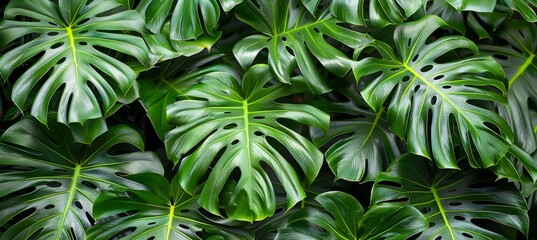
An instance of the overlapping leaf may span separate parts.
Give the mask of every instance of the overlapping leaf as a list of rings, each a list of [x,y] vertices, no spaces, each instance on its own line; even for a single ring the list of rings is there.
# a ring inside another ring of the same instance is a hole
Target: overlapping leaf
[[[174,102],[181,97],[188,87],[195,84],[202,78],[206,76],[225,74],[234,74],[233,70],[229,66],[216,64],[205,67],[202,66],[222,56],[222,54],[208,54],[210,55],[195,56],[187,58],[180,58],[164,62],[152,69],[140,75],[138,79],[141,88],[145,90],[141,92],[140,101],[144,107],[151,122],[158,136],[163,139],[165,133],[171,130],[166,117],[166,107]]]
[[[236,13],[238,18],[258,30],[261,34],[249,36],[238,42],[233,49],[234,54],[242,67],[249,68],[261,50],[268,49],[268,63],[277,80],[286,83],[290,83],[291,76],[297,66],[306,79],[309,90],[315,93],[324,93],[330,90],[318,71],[316,63],[310,55],[311,54],[329,71],[341,77],[347,73],[352,67],[352,61],[341,51],[329,43],[325,38],[330,38],[351,48],[359,50],[372,41],[367,35],[351,30],[339,25],[339,21],[330,14],[329,9],[321,6],[315,13],[315,17],[297,0],[254,1],[257,5],[251,1],[247,1],[236,7]]]
[[[375,205],[368,209],[364,215],[364,210],[358,201],[348,193],[334,191],[320,194],[315,198],[325,210],[313,207],[301,209],[288,219],[288,225],[280,231],[275,239],[331,239],[335,240],[376,239],[404,239],[413,235],[427,228],[427,222],[421,213],[415,208],[411,206],[401,206],[393,204],[385,204]],[[322,232],[312,226],[313,225],[323,229]]]
[[[387,172],[380,174],[375,183],[371,200],[373,205],[385,202],[396,202],[407,203],[421,210],[429,223],[429,228],[421,233],[418,239],[512,239],[515,229],[527,235],[529,226],[528,211],[525,199],[512,183],[502,182],[495,182],[495,176],[482,170],[459,171],[455,170],[439,170],[427,159],[410,154],[405,154],[391,165]]]
[[[114,239],[114,237],[121,237],[121,239],[148,239],[171,240],[194,239],[211,239],[211,236],[218,239],[227,239],[231,240],[252,239],[251,235],[245,230],[219,224],[211,221],[200,213],[197,198],[186,193],[177,182],[177,177],[170,183],[161,175],[144,173],[128,177],[147,186],[149,190],[130,190],[131,196],[123,196],[113,193],[105,193],[96,200],[94,207],[94,215],[100,223],[88,231],[88,239]],[[125,216],[115,217],[126,212],[134,213]]]
[[[352,23],[358,25],[365,25],[368,19],[372,27],[381,28],[391,24],[397,24],[402,22],[411,16],[423,6],[423,0],[408,0],[404,1],[392,0],[372,0],[368,1],[362,0],[333,0],[331,3],[331,12],[338,18],[345,22]],[[369,2],[369,6],[365,7],[366,2]]]
[[[470,164],[474,167],[491,167],[510,149],[512,134],[508,124],[496,113],[482,106],[481,102],[492,102],[505,103],[505,91],[504,74],[499,64],[488,56],[478,56],[450,60],[446,54],[457,49],[477,51],[475,44],[466,38],[458,36],[445,36],[429,43],[426,42],[434,31],[446,23],[436,16],[429,16],[416,21],[399,25],[395,31],[395,51],[383,42],[378,42],[378,49],[384,58],[367,58],[358,62],[354,71],[357,81],[366,75],[379,74],[362,92],[365,100],[376,112],[388,104],[388,117],[391,131],[407,141],[409,151],[435,160],[440,168],[457,168],[454,151],[456,141],[460,141],[463,148],[469,157]]]
[[[537,69],[535,56],[537,53],[537,29],[533,24],[518,20],[513,20],[508,22],[497,32],[496,36],[506,41],[509,44],[504,46],[498,45],[483,45],[479,46],[481,51],[494,57],[502,66],[509,81],[508,106],[499,106],[501,114],[508,122],[516,134],[516,143],[525,150],[531,153],[537,148],[537,145],[530,116],[528,101],[537,102]]]
[[[157,34],[162,32],[161,31],[166,22],[169,21],[169,37],[173,40],[191,40],[196,39],[205,32],[212,36],[219,36],[217,29],[220,18],[220,7],[227,12],[231,10],[235,6],[244,0],[152,0],[143,0],[138,5],[137,10],[145,16],[146,24],[147,28],[152,32]]]
[[[512,9],[518,11],[526,21],[532,22],[536,22],[537,20],[537,15],[535,11],[535,9],[537,6],[537,2],[534,0],[501,0],[503,3]]]
[[[111,127],[108,132],[95,139],[92,145],[75,145],[69,129],[64,124],[50,123],[47,128],[36,121],[25,119],[10,127],[0,138],[0,195],[0,225],[8,230],[1,235],[1,239],[84,239],[86,229],[93,225],[92,211],[93,203],[102,191],[110,187],[136,190],[144,187],[122,177],[123,175],[150,172],[162,174],[163,170],[157,157],[152,153],[137,152],[118,154],[111,154],[117,144],[127,144],[139,149],[143,149],[143,141],[136,131],[125,126]]]
[[[229,218],[252,221],[263,219],[274,214],[276,204],[273,187],[267,171],[271,169],[287,193],[288,209],[305,197],[300,174],[278,149],[277,145],[283,145],[291,155],[287,159],[294,159],[309,184],[318,174],[323,161],[322,153],[308,140],[279,122],[280,119],[287,119],[324,129],[328,127],[329,115],[309,105],[276,103],[276,99],[295,93],[298,89],[277,82],[271,85],[272,76],[267,65],[256,65],[245,74],[241,84],[231,75],[227,74],[208,76],[202,80],[200,84],[193,86],[183,93],[188,99],[179,101],[168,108],[169,120],[179,126],[165,135],[165,141],[169,158],[179,165],[178,173],[181,186],[189,193],[194,193],[201,183],[202,187],[199,203],[213,214],[220,214],[219,207],[223,206]],[[224,186],[228,194],[222,197]],[[234,170],[238,171],[235,177]]]
[[[336,120],[331,121],[328,133],[326,134],[315,128],[311,128],[310,130],[314,143],[321,146],[330,142],[330,140],[337,139],[325,153],[326,159],[329,165],[336,177],[350,181],[373,181],[379,172],[383,171],[394,158],[399,154],[399,150],[395,141],[395,137],[388,128],[388,123],[386,119],[385,109],[383,108],[376,113],[369,108],[360,95],[358,87],[354,84],[344,87],[335,87],[337,91],[341,93],[349,100],[345,102],[330,102],[326,98],[316,102],[315,106],[326,112],[335,113]],[[337,120],[337,114],[343,114],[352,115],[353,118],[342,120]],[[346,134],[352,134],[340,140],[336,137]],[[345,85],[340,82],[339,86]]]
[[[146,65],[148,61],[147,48],[143,39],[120,31],[131,31],[140,32],[144,31],[144,21],[135,11],[110,11],[121,6],[118,0],[61,0],[56,3],[48,0],[23,0],[21,1],[11,1],[5,10],[5,18],[0,23],[0,48],[21,37],[32,39],[3,53],[0,57],[0,74],[5,78],[18,78],[13,86],[12,99],[20,109],[24,109],[27,102],[32,102],[31,113],[43,123],[47,122],[48,113],[57,110],[57,120],[64,123],[78,122],[83,124],[89,119],[100,118],[113,109],[117,101],[125,103],[134,101],[131,90],[136,76],[133,70],[123,62],[111,56],[106,48],[133,56]],[[24,64],[29,64],[20,76],[11,74],[15,69]],[[25,17],[32,21],[21,21],[16,17]]]

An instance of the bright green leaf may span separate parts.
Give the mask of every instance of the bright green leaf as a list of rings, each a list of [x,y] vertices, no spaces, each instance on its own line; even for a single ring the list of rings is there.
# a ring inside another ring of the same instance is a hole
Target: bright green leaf
[[[277,103],[276,99],[295,93],[300,89],[276,82],[271,82],[272,76],[267,65],[256,65],[245,74],[241,84],[230,74],[211,75],[204,78],[200,83],[189,88],[183,95],[187,98],[168,107],[169,120],[178,126],[164,136],[169,158],[179,164],[178,171],[181,186],[192,195],[201,183],[202,187],[199,203],[210,212],[219,215],[219,207],[223,205],[229,218],[250,221],[263,219],[274,214],[275,208],[275,197],[272,184],[265,168],[273,171],[287,193],[288,209],[305,197],[303,186],[299,174],[273,143],[273,140],[284,146],[290,154],[289,159],[294,159],[309,184],[316,178],[323,161],[322,154],[314,145],[301,135],[279,122],[280,119],[288,119],[327,130],[329,115],[309,105]],[[231,189],[228,197],[223,198],[221,193],[225,186]],[[238,170],[238,175],[231,174],[234,170]],[[202,182],[203,176],[208,176],[206,181]]]
[[[407,141],[410,152],[436,160],[439,168],[458,168],[454,151],[456,141],[460,141],[463,148],[468,155],[471,167],[491,167],[510,149],[512,134],[508,124],[496,113],[471,101],[476,101],[506,103],[505,94],[504,74],[500,65],[489,56],[478,56],[439,62],[440,58],[453,50],[462,49],[477,51],[475,44],[466,38],[458,36],[445,36],[429,43],[427,41],[431,34],[440,27],[445,26],[445,22],[435,16],[428,16],[418,21],[402,24],[396,28],[394,39],[396,45],[395,50],[380,41],[377,45],[383,59],[370,57],[362,60],[356,64],[354,72],[357,80],[365,76],[377,73],[380,74],[362,91],[365,101],[377,112],[388,104],[387,112],[391,130],[400,137]],[[479,156],[474,156],[474,149]],[[456,122],[456,129],[452,126]]]
[[[19,0],[10,2],[5,11],[5,19],[0,21],[0,48],[19,38],[32,34],[32,39],[0,55],[0,73],[6,80],[16,68],[26,63],[30,64],[18,78],[13,87],[12,98],[19,109],[23,109],[28,101],[33,102],[30,113],[43,123],[47,122],[48,113],[57,110],[57,120],[63,123],[77,122],[83,124],[88,120],[102,117],[132,88],[136,75],[132,69],[103,49],[109,49],[133,56],[146,65],[149,61],[146,46],[142,38],[123,33],[126,31],[143,32],[144,28],[143,19],[134,11],[107,12],[121,5],[115,0],[69,0],[61,1],[59,5],[49,0]],[[27,17],[36,21],[22,21],[14,19],[21,16]],[[34,56],[39,58],[33,62]]]

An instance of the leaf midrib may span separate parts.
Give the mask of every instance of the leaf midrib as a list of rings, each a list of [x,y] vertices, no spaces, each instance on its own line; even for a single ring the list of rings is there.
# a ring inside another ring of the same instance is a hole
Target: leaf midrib
[[[439,209],[439,211],[442,216],[444,222],[450,234],[452,240],[454,240],[456,239],[454,235],[453,230],[448,220],[446,213],[440,200],[440,198],[435,188],[436,187],[430,187],[430,191],[433,195],[435,201]]]
[[[65,218],[66,220],[67,213],[74,199],[75,194],[77,190],[77,186],[78,180],[80,177],[81,167],[82,166],[77,164],[75,168],[74,169],[72,180],[70,185],[68,198],[64,207],[64,208],[61,219],[58,225],[58,228],[56,233],[55,240],[59,240],[61,235],[61,232],[65,223]]]

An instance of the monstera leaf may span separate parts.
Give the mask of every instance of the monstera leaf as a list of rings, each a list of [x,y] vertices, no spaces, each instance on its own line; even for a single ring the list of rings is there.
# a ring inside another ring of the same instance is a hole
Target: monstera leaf
[[[243,1],[243,0],[162,0],[142,0],[138,5],[137,10],[145,16],[146,25],[149,30],[154,33],[160,33],[166,21],[170,21],[169,32],[170,39],[177,40],[188,40],[197,39],[201,34],[205,32],[213,36],[219,36],[216,30],[219,22],[220,14],[220,5],[227,13],[236,5]]]
[[[0,138],[0,205],[0,225],[8,230],[1,235],[1,239],[85,239],[85,230],[93,224],[92,205],[101,192],[109,187],[128,189],[140,189],[144,187],[120,176],[144,172],[163,173],[162,167],[154,153],[135,152],[122,154],[112,154],[117,144],[127,144],[139,149],[143,148],[143,141],[136,131],[125,126],[113,126],[104,134],[95,139],[91,145],[74,144],[69,128],[62,124],[52,123],[46,127],[35,121],[25,119],[10,127]]]
[[[518,11],[526,21],[532,22],[536,22],[537,20],[537,14],[535,13],[535,9],[537,6],[537,2],[534,0],[504,0],[500,1],[502,2],[512,9]]]
[[[179,165],[178,173],[181,186],[190,194],[194,193],[200,184],[203,185],[199,200],[200,204],[210,212],[219,215],[219,207],[223,206],[228,216],[233,219],[252,221],[262,219],[273,214],[275,210],[275,199],[273,187],[267,171],[271,169],[287,193],[288,209],[305,197],[300,175],[279,150],[278,146],[283,145],[290,155],[288,159],[295,159],[307,182],[311,183],[319,172],[323,159],[321,152],[305,138],[282,124],[279,120],[288,119],[327,130],[329,117],[326,113],[307,105],[276,103],[276,99],[295,93],[298,89],[277,82],[272,84],[270,71],[267,65],[256,65],[245,74],[241,84],[230,74],[211,75],[204,78],[201,83],[193,86],[183,93],[186,99],[169,106],[168,111],[169,120],[179,126],[165,135],[165,142],[169,158]],[[224,197],[221,193],[225,187],[227,193]]]
[[[420,235],[420,239],[511,239],[513,228],[527,235],[528,229],[527,205],[523,197],[513,184],[501,181],[495,182],[495,176],[482,170],[459,171],[455,170],[438,170],[429,160],[410,154],[405,154],[391,165],[387,172],[380,174],[375,183],[371,200],[373,205],[385,202],[398,202],[411,204],[422,211],[429,222],[429,228]]]
[[[343,102],[331,102],[324,99],[315,103],[315,106],[326,112],[352,115],[353,118],[342,120],[335,120],[330,122],[328,134],[325,134],[317,128],[310,128],[311,135],[315,144],[320,146],[325,145],[331,140],[339,136],[347,134],[353,134],[345,138],[339,140],[331,145],[325,154],[328,163],[336,177],[350,181],[373,181],[379,172],[383,171],[387,166],[399,153],[395,137],[388,128],[388,123],[386,119],[385,109],[382,108],[376,113],[370,109],[359,94],[359,89],[355,84],[345,87],[340,87],[344,83],[338,83],[337,90],[350,100]]]
[[[154,68],[140,75],[138,79],[140,87],[145,90],[141,92],[140,101],[144,107],[148,116],[151,121],[156,132],[161,139],[164,139],[164,134],[172,129],[167,122],[166,107],[176,101],[178,97],[182,96],[184,91],[190,86],[197,83],[202,77],[223,74],[231,74],[237,76],[232,69],[232,68],[226,65],[215,64],[204,67],[200,67],[222,56],[222,54],[209,54],[202,56],[199,55],[188,58],[179,58],[161,63]]]
[[[318,208],[305,208],[300,210],[292,216],[288,221],[288,225],[280,231],[275,239],[344,239],[348,240],[361,239],[404,239],[413,235],[427,228],[428,224],[423,215],[415,208],[411,206],[399,206],[395,204],[387,204],[373,205],[364,215],[364,210],[358,201],[348,193],[334,191],[320,194],[315,199],[324,209],[324,211]],[[325,231],[321,231],[311,226],[314,225]]]
[[[121,6],[120,1],[100,0],[61,0],[56,3],[48,0],[20,0],[10,2],[5,11],[5,19],[0,22],[0,48],[13,41],[22,37],[33,36],[30,40],[0,55],[0,73],[4,79],[18,77],[13,87],[12,99],[20,109],[24,109],[26,101],[32,101],[31,114],[45,124],[49,112],[57,110],[57,120],[64,123],[84,123],[89,119],[99,118],[113,110],[114,104],[118,101],[125,103],[132,102],[136,97],[131,90],[136,76],[133,70],[123,62],[114,58],[105,49],[110,49],[133,56],[146,65],[148,61],[147,48],[142,38],[126,34],[123,31],[144,31],[144,21],[135,11],[110,11]],[[15,69],[24,64],[30,64],[19,77],[12,74]],[[17,17],[30,18],[32,21],[19,21]],[[54,109],[48,111],[51,106],[58,106]]]
[[[208,239],[212,236],[216,236],[220,239],[252,239],[251,235],[247,232],[238,228],[221,225],[211,221],[200,213],[197,198],[186,193],[179,185],[176,178],[170,183],[162,175],[144,173],[128,177],[131,179],[148,186],[148,190],[129,190],[131,196],[120,195],[112,192],[102,194],[95,202],[94,209],[94,215],[99,223],[88,231],[88,239],[114,239],[114,237],[121,237],[121,239],[152,239],[167,240],[190,239]],[[120,215],[124,213],[132,213],[130,214]]]
[[[493,11],[496,4],[496,0],[444,0],[448,3],[459,12],[464,11],[485,12],[491,12]]]
[[[362,92],[365,101],[377,112],[385,106],[385,102],[390,98],[387,111],[390,128],[393,132],[407,141],[410,152],[436,160],[440,168],[458,168],[454,155],[455,141],[460,141],[463,148],[469,156],[468,160],[473,167],[491,167],[510,149],[512,134],[508,124],[496,113],[482,106],[482,102],[494,102],[505,103],[505,88],[503,71],[498,63],[488,56],[449,60],[447,53],[460,48],[477,52],[477,47],[468,39],[458,36],[444,36],[430,43],[426,43],[433,32],[446,24],[437,16],[428,16],[418,21],[399,25],[396,30],[394,38],[396,47],[395,51],[380,41],[377,47],[384,58],[366,58],[356,64],[355,73],[356,79],[361,79],[364,75],[379,74]]]
[[[358,25],[365,25],[367,18],[373,27],[381,28],[387,25],[402,22],[411,16],[423,6],[423,0],[408,0],[404,1],[392,0],[370,0],[368,7],[369,11],[366,13],[366,9],[364,6],[367,1],[363,0],[357,0],[353,1],[345,0],[333,0],[330,7],[333,15],[345,22],[352,23]]]
[[[361,49],[373,40],[365,34],[357,32],[338,25],[340,22],[330,14],[329,8],[324,8],[321,3],[314,16],[308,12],[307,8],[296,0],[255,1],[247,1],[236,7],[236,13],[238,18],[258,30],[261,34],[249,36],[238,42],[233,49],[233,53],[242,67],[249,68],[261,50],[268,49],[268,63],[277,80],[286,83],[290,83],[291,75],[297,66],[307,81],[307,88],[314,93],[324,93],[330,90],[317,69],[315,61],[311,58],[310,53],[328,70],[340,77],[346,74],[352,67],[352,60],[328,42],[325,37],[332,39],[354,49]]]
[[[537,148],[537,144],[533,130],[528,103],[531,98],[532,102],[537,102],[537,71],[535,55],[537,50],[537,29],[533,24],[518,20],[513,20],[508,22],[497,32],[496,36],[506,41],[509,44],[505,46],[495,45],[481,45],[480,48],[483,52],[493,56],[502,66],[509,81],[508,106],[500,106],[500,113],[509,123],[516,133],[516,143],[525,150],[531,153]]]

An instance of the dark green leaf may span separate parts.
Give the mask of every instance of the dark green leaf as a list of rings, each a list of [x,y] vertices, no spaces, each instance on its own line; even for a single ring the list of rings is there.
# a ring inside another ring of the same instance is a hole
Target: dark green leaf
[[[352,23],[358,25],[365,25],[367,17],[373,27],[377,28],[381,28],[387,25],[401,23],[412,15],[423,6],[423,0],[407,0],[403,1],[395,0],[372,0],[368,1],[362,0],[333,0],[331,4],[331,11],[336,17],[345,22]],[[364,5],[368,2],[369,3],[368,7],[364,9]],[[366,14],[367,9],[369,9],[368,16]]]
[[[324,209],[324,211],[318,208],[306,208],[302,209],[293,215],[288,221],[288,225],[279,232],[276,239],[336,239],[341,240],[346,239],[350,240],[359,239],[403,239],[411,236],[427,228],[428,223],[420,212],[412,206],[400,206],[393,204],[386,204],[374,205],[364,214],[364,210],[358,201],[353,197],[347,193],[334,191],[322,193],[315,198],[321,205]],[[312,224],[325,231],[320,231],[309,224]]]
[[[319,100],[314,105],[327,113],[336,113],[336,119],[330,122],[329,130],[327,134],[316,128],[311,128],[310,132],[314,142],[317,145],[325,145],[335,138],[342,135],[349,134],[353,134],[340,140],[332,144],[325,154],[328,163],[336,177],[350,181],[373,181],[379,172],[383,171],[395,157],[399,155],[399,150],[394,136],[388,128],[388,123],[386,119],[385,109],[381,108],[377,113],[371,110],[360,95],[358,87],[354,84],[347,87],[341,87],[345,83],[338,83],[337,90],[350,100],[343,102],[331,102],[326,99]],[[337,120],[337,113],[351,115],[354,117],[350,119]]]
[[[291,76],[297,66],[306,79],[308,88],[313,93],[324,93],[330,90],[318,71],[315,60],[309,55],[311,54],[327,69],[338,76],[343,76],[351,69],[353,61],[338,49],[330,44],[324,37],[328,37],[353,49],[361,49],[373,40],[365,34],[354,31],[338,25],[339,21],[331,16],[328,8],[321,7],[314,18],[307,9],[296,0],[255,1],[260,7],[249,1],[243,3],[236,8],[238,18],[258,30],[263,34],[249,36],[238,42],[233,49],[233,53],[243,68],[249,68],[260,51],[266,48],[268,52],[268,63],[277,80],[286,83],[290,83]]]
[[[88,239],[112,239],[119,236],[123,239],[150,239],[167,240],[190,239],[210,239],[211,236],[220,239],[252,239],[251,235],[246,231],[240,229],[218,224],[211,221],[200,213],[197,198],[188,194],[173,180],[171,184],[161,175],[144,173],[128,177],[147,186],[148,190],[130,190],[132,196],[126,196],[113,193],[104,193],[95,201],[94,210],[94,215],[100,223],[88,231]],[[135,213],[120,217],[114,216],[127,212]],[[101,222],[101,219],[112,219]]]
[[[512,239],[513,229],[527,234],[529,225],[526,201],[516,187],[511,183],[494,181],[494,175],[488,173],[483,170],[471,170],[467,171],[453,170],[440,170],[427,159],[410,154],[405,154],[393,163],[387,172],[380,174],[375,183],[371,198],[372,204],[391,202],[407,203],[421,210],[429,222],[429,228],[422,233],[418,239],[435,239],[439,237],[443,239]]]
[[[139,149],[143,149],[143,141],[136,131],[125,126],[115,126],[94,140],[91,145],[76,145],[68,127],[58,123],[49,123],[48,128],[35,121],[24,119],[11,127],[0,137],[0,167],[8,170],[0,172],[0,226],[8,227],[1,239],[28,239],[31,235],[38,239],[85,239],[85,230],[93,224],[92,211],[93,203],[102,191],[110,187],[126,189],[140,189],[144,187],[120,176],[124,175],[149,172],[162,174],[163,170],[157,157],[153,153],[135,152],[117,155],[110,153],[117,144],[127,144]]]

